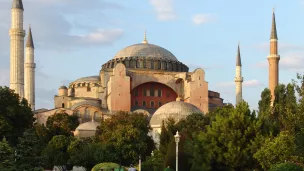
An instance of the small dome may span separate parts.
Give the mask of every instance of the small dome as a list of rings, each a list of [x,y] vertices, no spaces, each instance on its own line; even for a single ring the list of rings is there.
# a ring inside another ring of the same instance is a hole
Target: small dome
[[[150,121],[150,124],[151,126],[156,125],[161,125],[163,120],[165,120],[171,117],[172,118],[173,118],[177,121],[184,119],[188,116],[194,113],[202,113],[200,109],[193,105],[192,104],[180,101],[175,101],[166,104],[160,107],[153,115]]]
[[[100,77],[98,76],[90,76],[86,77],[83,77],[76,80],[73,82],[99,82],[100,81]]]
[[[144,57],[149,58],[147,57],[153,58],[169,60],[174,61],[178,61],[176,57],[169,51],[164,48],[161,47],[156,45],[147,43],[148,42],[142,42],[144,43],[135,44],[127,47],[119,51],[114,57],[114,59],[116,58],[135,57]]]
[[[76,129],[76,130],[81,131],[96,131],[98,126],[100,125],[100,123],[93,120],[92,121],[86,122],[82,124],[79,125]]]
[[[66,86],[62,86],[58,89],[67,89],[67,87]]]

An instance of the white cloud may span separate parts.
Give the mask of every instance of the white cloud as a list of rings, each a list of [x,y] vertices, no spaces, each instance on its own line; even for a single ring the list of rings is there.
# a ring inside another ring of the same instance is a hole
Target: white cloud
[[[255,87],[262,86],[263,84],[257,80],[255,79],[251,79],[253,80],[248,80],[243,82],[243,86],[246,87]],[[235,86],[235,82],[220,82],[222,83],[217,83],[216,86],[221,87],[231,87]]]
[[[157,16],[158,20],[164,21],[173,20],[177,18],[177,16],[174,9],[174,0],[149,0],[151,5],[153,6]]]
[[[215,21],[215,17],[213,15],[209,14],[195,14],[197,15],[193,16],[192,20],[195,25],[199,25],[207,23],[214,21]]]

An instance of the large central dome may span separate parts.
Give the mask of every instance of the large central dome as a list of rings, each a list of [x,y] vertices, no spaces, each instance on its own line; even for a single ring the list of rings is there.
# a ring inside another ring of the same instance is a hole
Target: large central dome
[[[164,48],[161,47],[153,44],[147,43],[149,42],[145,39],[142,43],[132,45],[125,48],[119,51],[114,57],[114,59],[116,58],[135,57],[145,57],[162,59],[174,61],[178,61],[176,57],[169,51]]]

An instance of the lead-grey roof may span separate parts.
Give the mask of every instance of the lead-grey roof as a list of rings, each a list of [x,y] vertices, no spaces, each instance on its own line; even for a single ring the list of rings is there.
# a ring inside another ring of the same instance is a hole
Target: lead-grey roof
[[[272,21],[272,26],[270,39],[278,39],[277,34],[276,25],[275,14],[273,10]]]
[[[23,10],[24,9],[23,6],[22,0],[13,0],[12,8],[22,9]]]
[[[28,35],[26,45],[26,47],[29,47],[34,48],[34,45],[32,35],[31,27],[29,27]]]
[[[98,126],[100,125],[100,123],[93,120],[92,121],[86,122],[79,125],[76,129],[77,130],[94,131],[96,131]]]
[[[73,82],[99,82],[100,81],[100,77],[98,76],[90,76],[86,77],[83,77],[76,80]]]
[[[117,58],[134,57],[138,56],[144,57],[157,58],[175,61],[178,61],[176,57],[169,51],[166,49],[156,45],[148,43],[138,43],[140,44],[135,44],[127,47],[119,51],[114,57],[114,59]]]
[[[242,66],[241,61],[240,48],[239,44],[238,47],[236,59],[236,66]]]
[[[184,119],[188,116],[194,113],[202,113],[200,109],[193,105],[192,104],[180,101],[173,101],[175,102],[171,102],[164,105],[158,109],[156,111],[153,115],[150,121],[150,125],[161,125],[163,120],[167,120],[169,118],[173,118],[177,121]]]

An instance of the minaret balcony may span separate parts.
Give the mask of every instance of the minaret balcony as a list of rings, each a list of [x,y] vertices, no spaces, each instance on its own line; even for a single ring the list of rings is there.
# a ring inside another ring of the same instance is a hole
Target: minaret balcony
[[[235,77],[234,81],[237,82],[243,82],[243,77]]]

